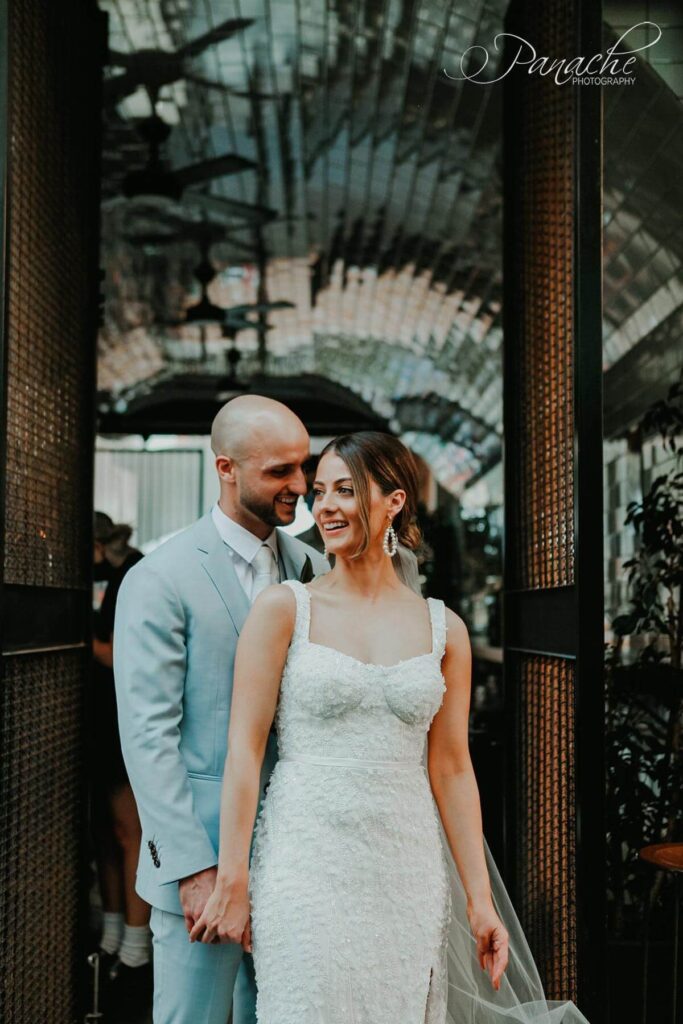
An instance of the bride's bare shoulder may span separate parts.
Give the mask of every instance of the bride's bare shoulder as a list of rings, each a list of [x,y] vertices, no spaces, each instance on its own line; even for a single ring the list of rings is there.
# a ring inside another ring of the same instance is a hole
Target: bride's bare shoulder
[[[461,653],[466,650],[469,650],[469,635],[467,627],[463,619],[451,609],[445,606],[446,630],[446,652],[457,651]]]
[[[287,585],[279,583],[266,587],[255,599],[249,616],[261,620],[266,619],[270,621],[277,620],[293,626],[296,614],[296,599],[293,589]]]

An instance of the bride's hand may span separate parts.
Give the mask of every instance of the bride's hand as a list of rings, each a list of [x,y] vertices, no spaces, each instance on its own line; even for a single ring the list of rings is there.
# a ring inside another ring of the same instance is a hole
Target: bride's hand
[[[496,912],[492,904],[485,904],[480,906],[468,906],[467,913],[471,930],[477,944],[477,955],[482,970],[488,970],[491,978],[492,987],[496,990],[500,989],[501,979],[508,962],[508,934]]]
[[[227,882],[217,879],[216,884],[201,914],[190,931],[189,936],[191,942],[200,941],[204,943],[242,943],[245,938],[250,942],[250,906],[247,881]]]

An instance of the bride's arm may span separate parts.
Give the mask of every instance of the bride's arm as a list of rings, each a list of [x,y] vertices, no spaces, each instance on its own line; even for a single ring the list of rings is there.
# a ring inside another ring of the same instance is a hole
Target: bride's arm
[[[494,987],[498,989],[507,961],[507,934],[495,911],[484,850],[480,796],[469,752],[468,726],[471,686],[471,652],[468,634],[464,622],[447,608],[447,644],[442,666],[446,687],[443,704],[432,722],[428,739],[428,769],[431,786],[445,831],[467,898],[468,919],[477,943],[480,965],[484,968],[488,967]]]
[[[249,900],[248,895],[249,854],[259,795],[261,769],[268,737],[275,713],[282,673],[295,622],[296,606],[295,596],[289,587],[276,585],[268,588],[256,599],[240,635],[236,653],[228,741],[221,797],[218,871],[215,888],[202,914],[190,932],[190,940],[240,942],[248,932],[243,944],[248,945]]]

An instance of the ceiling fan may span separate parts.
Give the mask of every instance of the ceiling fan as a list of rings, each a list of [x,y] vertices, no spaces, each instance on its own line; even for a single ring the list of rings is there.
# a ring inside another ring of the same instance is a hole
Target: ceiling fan
[[[186,188],[205,183],[214,179],[247,170],[254,170],[258,166],[255,162],[239,155],[230,153],[200,161],[177,169],[171,169],[161,155],[161,148],[173,129],[155,113],[151,117],[140,120],[135,126],[137,132],[149,148],[147,164],[144,168],[129,172],[123,180],[122,189],[123,195],[128,199],[143,196],[157,196],[176,201],[181,199]]]
[[[194,77],[186,65],[189,60],[200,55],[207,48],[229,38],[253,24],[254,18],[232,18],[225,21],[176,50],[144,49],[129,53],[109,51],[107,63],[111,66],[123,68],[123,74],[113,76],[104,81],[104,102],[107,107],[115,106],[142,86],[157,96],[161,87],[182,79],[194,80],[201,84],[217,86],[221,83],[210,83]]]
[[[162,207],[174,202],[197,207],[204,213],[230,221],[236,218],[251,223],[261,224],[273,220],[278,212],[262,205],[196,191],[192,187],[205,184],[217,178],[259,168],[256,162],[236,154],[228,153],[172,170],[161,154],[161,149],[173,129],[155,113],[151,117],[140,120],[134,125],[138,134],[149,147],[147,164],[141,169],[129,172],[122,181],[122,194],[104,198],[102,208],[108,211],[118,206],[139,204],[146,207],[154,203]]]
[[[240,379],[239,366],[242,359],[242,354],[237,346],[236,336],[239,331],[246,329],[257,330],[260,344],[265,344],[265,336],[272,326],[265,321],[265,316],[269,310],[295,308],[295,304],[286,300],[276,300],[238,305],[225,310],[225,318],[222,324],[222,336],[231,342],[225,352],[226,376],[219,381],[217,398],[222,401],[227,401],[231,391],[244,391],[248,389],[248,382]],[[254,321],[247,319],[248,313],[258,313],[258,320]],[[259,353],[259,361],[263,364],[263,352]]]
[[[206,326],[212,324],[220,324],[224,337],[233,339],[238,331],[245,329],[263,329],[261,321],[268,311],[275,309],[294,308],[294,304],[285,300],[271,301],[263,300],[227,308],[218,306],[211,302],[208,295],[208,286],[216,276],[216,269],[210,258],[210,250],[213,244],[225,239],[227,234],[223,227],[205,222],[195,224],[185,234],[193,239],[198,245],[201,255],[200,261],[193,273],[196,280],[200,283],[201,293],[199,301],[186,309],[184,317],[174,320],[158,322],[161,326],[180,327],[187,325],[195,325]],[[144,244],[145,240],[149,242],[151,237],[154,244],[173,240],[171,235],[163,233],[150,236],[132,236]],[[259,322],[248,320],[248,314],[258,314]]]
[[[141,199],[161,205],[171,202],[180,202],[198,207],[205,213],[229,220],[239,219],[249,223],[261,224],[274,218],[278,212],[261,205],[198,191],[194,188],[228,175],[258,169],[257,163],[238,154],[227,153],[178,168],[171,168],[162,155],[162,149],[173,129],[156,113],[159,93],[162,87],[180,79],[192,80],[204,85],[221,84],[207,82],[191,74],[185,64],[189,59],[197,56],[210,46],[216,44],[253,24],[254,18],[229,19],[174,52],[146,48],[132,53],[109,52],[109,64],[125,68],[123,73],[105,81],[105,105],[111,108],[141,87],[147,89],[152,109],[151,116],[129,122],[149,149],[146,166],[126,174],[122,183],[122,194],[107,197],[101,205],[107,211],[123,204],[135,204]]]
[[[225,242],[246,259],[254,259],[254,245],[241,238],[235,237],[235,233],[241,233],[244,229],[244,225],[237,225],[231,228],[207,219],[199,221],[174,215],[167,210],[157,210],[154,206],[146,208],[142,203],[138,209],[140,225],[139,231],[134,228],[122,234],[123,239],[130,244],[141,248],[151,254],[166,246],[189,242],[199,244],[208,234],[211,244]],[[151,227],[144,227],[144,221],[150,223]]]

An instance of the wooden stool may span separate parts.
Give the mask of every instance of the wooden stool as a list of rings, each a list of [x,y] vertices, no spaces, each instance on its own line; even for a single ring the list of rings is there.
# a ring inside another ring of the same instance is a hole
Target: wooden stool
[[[638,855],[641,859],[653,865],[656,869],[674,872],[674,939],[673,962],[672,1024],[677,1024],[678,967],[680,934],[679,930],[681,877],[683,873],[683,842],[652,844],[641,848]],[[647,997],[650,901],[648,896],[646,908],[644,948],[643,1003],[643,1013],[642,1020],[645,1024],[647,1017]]]

